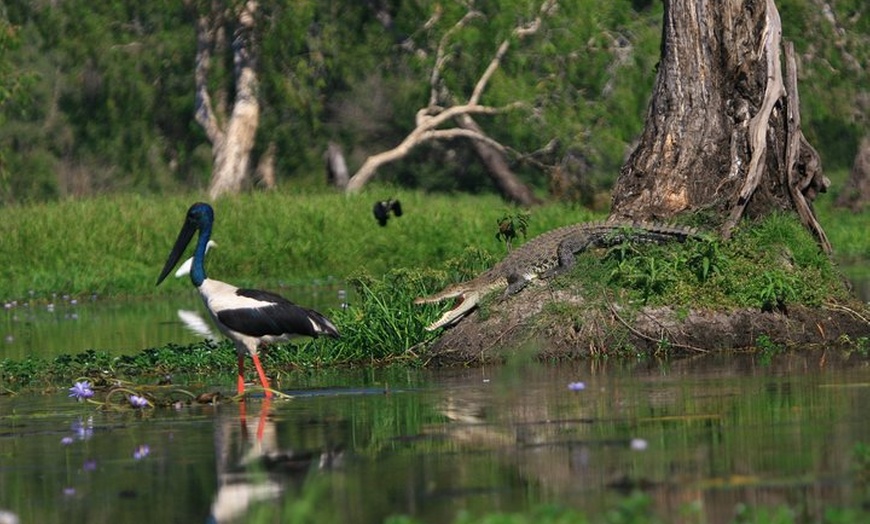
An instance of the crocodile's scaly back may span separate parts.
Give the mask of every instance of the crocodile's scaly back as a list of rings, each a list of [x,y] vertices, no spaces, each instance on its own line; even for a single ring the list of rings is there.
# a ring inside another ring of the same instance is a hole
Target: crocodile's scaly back
[[[640,222],[591,222],[565,226],[543,233],[510,252],[505,258],[493,267],[472,280],[452,285],[435,294],[414,300],[417,304],[438,302],[448,298],[459,297],[459,301],[455,307],[447,312],[437,321],[426,327],[430,330],[455,323],[472,310],[483,296],[490,292],[505,289],[507,295],[517,293],[531,280],[541,277],[549,277],[573,267],[575,255],[591,247],[609,247],[630,239],[649,242],[682,241],[699,236],[697,229],[663,224]]]

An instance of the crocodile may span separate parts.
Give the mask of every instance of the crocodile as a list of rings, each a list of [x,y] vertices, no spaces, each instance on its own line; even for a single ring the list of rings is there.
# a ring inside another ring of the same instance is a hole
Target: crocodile
[[[451,298],[457,298],[455,306],[443,314],[438,320],[425,328],[429,331],[454,325],[475,308],[483,297],[492,292],[503,290],[505,297],[518,293],[533,280],[540,278],[547,279],[573,268],[576,255],[590,248],[612,247],[629,239],[646,242],[684,241],[691,238],[702,238],[697,229],[693,228],[649,222],[606,221],[578,223],[554,229],[537,236],[510,252],[502,261],[472,280],[454,284],[435,294],[415,299],[414,304],[436,303]]]

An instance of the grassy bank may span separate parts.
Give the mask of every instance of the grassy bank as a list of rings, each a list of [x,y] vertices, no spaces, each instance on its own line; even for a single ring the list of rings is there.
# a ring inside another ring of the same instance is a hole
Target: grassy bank
[[[215,203],[217,221],[214,236],[219,245],[209,256],[208,269],[212,276],[240,285],[268,287],[285,283],[294,284],[329,278],[343,279],[364,272],[378,277],[395,268],[443,267],[445,261],[466,255],[470,246],[496,258],[504,255],[505,246],[495,238],[499,218],[517,211],[494,196],[436,195],[376,186],[359,195],[349,196],[330,191],[307,193],[255,192]],[[158,288],[153,285],[183,220],[187,207],[201,195],[183,195],[164,197],[117,196],[75,201],[0,208],[0,301],[40,298],[54,294],[119,296],[128,295],[143,296],[173,292],[185,282],[168,283]],[[835,248],[838,259],[849,263],[870,258],[870,237],[865,233],[869,213],[857,214],[832,208],[829,196],[819,203],[819,216]],[[603,217],[581,208],[563,204],[551,204],[531,211],[527,235],[532,236],[560,225]],[[400,199],[405,212],[401,218],[392,218],[386,227],[379,227],[371,214],[374,201],[391,197]]]
[[[499,257],[506,247],[495,238],[498,218],[515,211],[495,196],[440,195],[378,187],[351,197],[331,191],[294,195],[278,191],[251,193],[215,202],[216,224],[213,237],[219,246],[210,253],[207,266],[211,276],[239,285],[264,287],[329,278],[343,279],[362,271],[379,276],[396,267],[428,267],[461,255],[470,245]],[[170,293],[182,282],[153,286],[188,209],[200,194],[163,197],[120,196],[26,206],[0,208],[0,301],[46,297],[55,294],[119,296]],[[534,210],[527,230],[530,237],[558,225],[595,218],[589,211],[565,205],[551,205]],[[404,216],[391,219],[386,227],[379,227],[371,212],[375,201],[392,197],[401,200]]]

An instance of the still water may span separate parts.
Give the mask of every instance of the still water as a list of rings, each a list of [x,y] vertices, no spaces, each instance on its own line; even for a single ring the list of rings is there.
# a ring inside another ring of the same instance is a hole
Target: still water
[[[663,363],[576,363],[553,366],[526,363],[479,369],[321,371],[288,375],[281,383],[293,400],[250,398],[246,405],[185,402],[162,408],[107,410],[58,395],[0,395],[0,521],[8,510],[24,523],[83,522],[382,522],[391,515],[408,514],[428,523],[451,522],[460,512],[521,511],[547,502],[577,508],[594,517],[624,503],[626,494],[637,489],[650,498],[651,510],[669,522],[732,522],[739,505],[793,507],[801,521],[820,521],[827,510],[870,506],[870,416],[870,364],[866,356],[821,351],[799,354],[714,356]],[[58,297],[51,303],[8,303],[0,315],[0,357],[51,356],[99,348],[126,355],[168,343],[188,344],[207,336],[189,320],[204,310],[197,295],[189,288],[168,300],[114,302]],[[339,287],[318,286],[278,292],[326,312],[346,300]],[[231,391],[232,382],[199,389]]]
[[[664,363],[606,365],[590,363],[550,366],[528,363],[489,368],[455,370],[364,370],[291,375],[283,384],[293,400],[250,398],[246,405],[181,403],[171,407],[105,411],[65,395],[0,397],[0,509],[17,513],[22,523],[117,522],[381,522],[390,515],[407,514],[430,523],[450,522],[459,512],[520,511],[541,503],[556,503],[580,509],[594,517],[614,508],[631,489],[649,495],[652,511],[671,522],[731,522],[740,503],[757,507],[790,505],[804,521],[819,521],[826,510],[870,504],[867,475],[870,452],[870,367],[866,357],[816,352],[772,356],[715,356]]]
[[[163,346],[170,343],[187,345],[212,337],[221,338],[209,321],[200,297],[190,286],[185,286],[172,296],[146,300],[108,300],[97,297],[72,297],[59,295],[48,301],[6,300],[0,313],[0,358],[6,357],[19,360],[30,354],[48,358],[63,354],[77,354],[90,349],[105,350],[117,355],[134,354],[144,349]],[[326,312],[331,308],[338,308],[347,299],[344,286],[320,284],[273,290],[301,304]]]

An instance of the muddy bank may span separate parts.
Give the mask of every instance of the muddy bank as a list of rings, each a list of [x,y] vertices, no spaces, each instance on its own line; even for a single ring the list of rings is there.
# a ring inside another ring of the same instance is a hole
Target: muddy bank
[[[506,300],[498,299],[469,315],[453,328],[446,330],[430,349],[431,363],[437,365],[471,365],[502,361],[518,348],[542,359],[574,359],[606,355],[665,354],[673,356],[758,348],[760,342],[789,348],[802,345],[841,344],[845,338],[855,341],[861,337],[870,337],[870,309],[857,301],[847,304],[833,304],[817,308],[793,306],[774,312],[744,309],[726,311],[677,309],[665,307],[645,308],[626,307],[615,300],[599,297],[589,301],[575,291],[563,289],[555,290],[546,285],[538,285]]]

